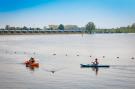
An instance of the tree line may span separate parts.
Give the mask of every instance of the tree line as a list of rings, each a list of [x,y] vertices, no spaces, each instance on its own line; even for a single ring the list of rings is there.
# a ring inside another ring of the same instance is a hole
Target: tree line
[[[42,28],[35,28],[23,26],[24,27],[11,27],[10,25],[6,25],[5,28],[0,28],[0,31],[5,31],[3,30],[12,31],[21,30],[19,31],[24,30],[29,30],[27,31],[31,30],[32,31],[37,30],[35,31],[41,30],[45,30],[43,31],[48,30],[64,30],[62,31],[67,30],[81,30],[82,32],[91,34],[94,33],[135,33],[135,23],[133,23],[133,24],[126,27],[112,28],[110,29],[96,28],[96,24],[95,26],[94,22],[88,22],[85,26],[81,27],[79,27],[76,25],[62,25],[64,24],[56,25],[51,25],[45,26]]]
[[[10,31],[15,30],[75,30],[82,29],[82,27],[78,27],[77,25],[65,25],[61,24],[59,25],[52,25],[44,26],[43,28],[35,27],[37,28],[22,26],[24,27],[16,27],[8,25],[5,26],[5,28],[0,28],[0,30],[6,30]]]
[[[91,33],[89,34],[94,33],[135,33],[135,23],[131,24],[133,25],[129,25],[126,27],[122,27],[116,28],[106,29],[96,28],[95,24],[92,22],[88,22],[85,27],[85,32],[87,33]]]

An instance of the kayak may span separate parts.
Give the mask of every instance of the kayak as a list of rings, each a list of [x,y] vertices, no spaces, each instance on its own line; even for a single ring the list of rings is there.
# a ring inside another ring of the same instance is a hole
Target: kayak
[[[29,61],[25,61],[24,64],[26,64],[26,67],[39,67],[39,63],[29,63]]]
[[[81,67],[111,67],[108,65],[103,65],[99,64],[101,65],[97,64],[99,65],[91,64],[80,64]]]
[[[33,63],[29,65],[32,67],[39,67],[39,63]]]

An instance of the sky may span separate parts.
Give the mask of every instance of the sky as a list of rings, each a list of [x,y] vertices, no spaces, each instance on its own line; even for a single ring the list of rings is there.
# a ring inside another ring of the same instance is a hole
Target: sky
[[[61,24],[68,25],[72,24],[73,25],[78,25],[79,27],[84,26],[89,22],[94,22],[97,28],[113,28],[125,26],[135,23],[135,0],[0,0],[0,28],[3,27],[8,24],[8,25],[13,26],[18,26],[23,27],[21,26],[36,27],[43,27],[52,24],[57,25]]]

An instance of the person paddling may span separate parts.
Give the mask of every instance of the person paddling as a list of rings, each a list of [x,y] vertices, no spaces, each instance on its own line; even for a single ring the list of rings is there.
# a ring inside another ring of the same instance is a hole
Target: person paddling
[[[92,61],[92,64],[97,65],[99,64],[97,57],[93,63]]]
[[[35,59],[31,57],[29,60],[29,64],[35,63]]]

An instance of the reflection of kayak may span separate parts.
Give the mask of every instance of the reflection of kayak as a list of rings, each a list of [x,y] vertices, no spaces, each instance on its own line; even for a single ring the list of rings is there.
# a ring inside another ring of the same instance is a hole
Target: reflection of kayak
[[[24,64],[26,64],[26,67],[39,67],[39,63],[30,63],[29,61],[25,61]]]
[[[105,65],[97,64],[99,65],[89,64],[80,64],[82,68],[83,67],[111,67],[109,65]]]

